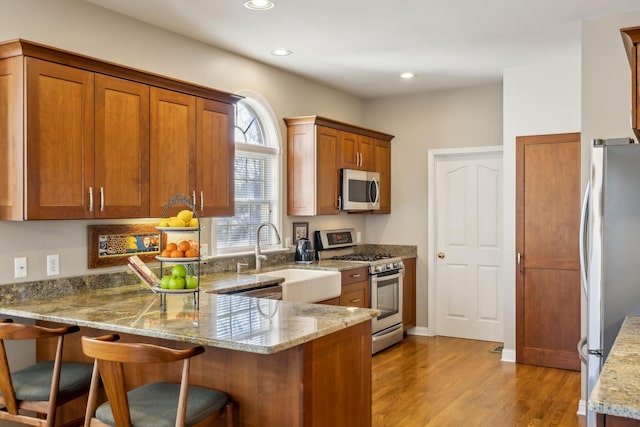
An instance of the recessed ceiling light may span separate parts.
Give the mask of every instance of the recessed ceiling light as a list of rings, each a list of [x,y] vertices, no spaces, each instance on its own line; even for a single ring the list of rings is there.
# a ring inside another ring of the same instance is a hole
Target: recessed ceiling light
[[[290,50],[286,49],[276,49],[271,51],[271,54],[275,56],[288,56],[293,54],[294,53]]]
[[[408,80],[413,78],[416,76],[413,73],[409,72],[405,72],[401,74],[400,73],[400,78]]]
[[[252,10],[267,10],[273,8],[275,4],[272,1],[268,0],[249,0],[244,3],[245,7]]]

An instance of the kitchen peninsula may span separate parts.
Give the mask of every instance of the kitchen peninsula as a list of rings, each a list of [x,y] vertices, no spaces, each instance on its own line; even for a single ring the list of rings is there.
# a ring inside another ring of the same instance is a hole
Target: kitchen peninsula
[[[206,346],[206,352],[192,361],[191,380],[193,384],[213,387],[227,392],[238,404],[238,417],[242,426],[371,426],[371,317],[376,315],[376,310],[298,303],[200,292],[200,310],[195,308],[191,294],[168,295],[166,309],[160,306],[160,298],[144,286],[134,285],[95,290],[85,290],[47,298],[3,300],[0,309],[2,315],[36,320],[42,323],[53,322],[81,326],[81,333],[70,335],[65,342],[65,359],[91,362],[81,353],[80,336],[117,332],[127,341],[157,343],[175,348],[198,344]],[[150,365],[126,374],[133,386],[144,376],[176,380],[180,369],[169,371]],[[42,359],[53,350],[46,344],[38,344],[37,357]]]

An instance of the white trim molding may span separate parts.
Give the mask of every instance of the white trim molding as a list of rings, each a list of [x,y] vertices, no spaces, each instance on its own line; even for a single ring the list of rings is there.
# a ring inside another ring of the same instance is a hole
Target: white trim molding
[[[516,351],[513,349],[503,349],[502,352],[501,356],[501,360],[502,362],[506,362],[515,363],[516,361]]]

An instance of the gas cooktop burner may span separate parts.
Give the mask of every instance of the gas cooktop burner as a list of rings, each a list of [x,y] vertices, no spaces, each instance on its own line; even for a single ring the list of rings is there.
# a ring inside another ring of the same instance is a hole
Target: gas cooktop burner
[[[385,259],[392,258],[391,254],[345,254],[347,255],[334,256],[329,259],[335,260],[352,261],[370,262]]]

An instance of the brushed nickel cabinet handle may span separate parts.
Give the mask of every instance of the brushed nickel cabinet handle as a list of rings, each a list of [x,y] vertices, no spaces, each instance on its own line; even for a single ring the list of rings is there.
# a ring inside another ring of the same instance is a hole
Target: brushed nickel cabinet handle
[[[196,205],[196,192],[194,189],[192,192],[192,203],[195,207]]]
[[[360,299],[358,298],[357,299],[353,299],[349,302],[353,303],[356,303],[360,301]]]
[[[353,278],[357,278],[361,276],[361,274],[352,274],[351,277]]]
[[[102,187],[100,187],[100,211],[103,212],[104,210],[104,188]]]
[[[89,211],[92,212],[93,212],[93,189],[91,185],[89,188]]]
[[[200,211],[203,211],[204,201],[204,195],[202,189],[200,192]]]

